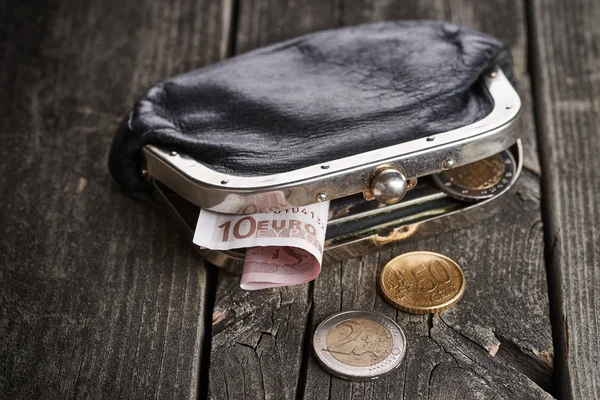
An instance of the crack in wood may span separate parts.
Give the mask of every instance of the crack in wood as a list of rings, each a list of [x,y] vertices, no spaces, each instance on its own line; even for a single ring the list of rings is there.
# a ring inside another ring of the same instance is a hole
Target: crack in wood
[[[498,336],[501,344],[496,357],[501,360],[529,379],[550,397],[552,390],[551,380],[552,370],[550,366],[546,364],[532,352],[525,351],[517,344],[501,336]],[[480,348],[487,350],[478,343],[454,328],[438,315],[438,319],[448,328],[471,343]],[[451,356],[457,363],[457,367],[464,369],[459,360],[452,351],[447,348],[443,343],[439,343],[435,336],[431,334],[430,338],[443,349],[445,353]],[[486,366],[457,347],[456,351],[466,358],[473,364],[485,368]],[[476,368],[465,368],[475,374],[481,379],[492,384],[488,377],[481,375]]]
[[[525,375],[548,393],[552,393],[552,363],[549,364],[547,358],[542,358],[537,355],[542,353],[542,350],[536,354],[531,349],[524,349],[516,343],[500,335],[496,335],[500,341],[499,351],[496,356],[503,360],[517,370]]]

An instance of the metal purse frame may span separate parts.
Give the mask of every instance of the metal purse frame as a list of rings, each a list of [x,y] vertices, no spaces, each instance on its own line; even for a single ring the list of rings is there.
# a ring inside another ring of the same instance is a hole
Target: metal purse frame
[[[450,165],[455,167],[471,163],[509,149],[517,162],[515,178],[519,175],[522,165],[522,147],[515,128],[521,104],[518,94],[500,69],[496,68],[481,79],[494,104],[493,110],[484,118],[470,125],[421,139],[280,174],[254,177],[229,175],[214,171],[185,154],[151,145],[146,145],[143,151],[145,162],[144,173],[152,184],[154,197],[193,234],[199,208],[228,213],[247,213],[259,211],[260,199],[276,197],[282,208],[316,203],[319,193],[327,192],[327,199],[349,198],[349,204],[359,205],[359,211],[353,212],[348,205],[348,212],[330,219],[325,246],[324,265],[368,252],[388,244],[417,236],[424,236],[467,225],[488,215],[501,204],[496,197],[472,204],[453,199],[430,185],[419,185],[396,205],[364,207],[365,200],[359,194],[369,190],[369,179],[373,171],[382,164],[399,166],[411,178],[421,177],[442,171]],[[217,251],[199,250],[210,263],[238,272],[243,264],[244,250]]]
[[[335,160],[325,160],[320,164],[278,174],[259,176],[237,176],[216,171],[185,154],[151,145],[146,145],[143,150],[147,173],[150,178],[164,183],[188,201],[202,208],[223,213],[246,214],[272,210],[272,199],[276,199],[279,209],[308,205],[319,201],[330,200],[369,191],[370,178],[378,166],[385,165],[396,166],[404,171],[407,178],[412,179],[436,173],[446,169],[468,164],[496,154],[516,143],[518,137],[515,127],[521,106],[520,97],[499,67],[482,77],[482,82],[494,104],[493,110],[484,118],[472,124],[439,134]]]

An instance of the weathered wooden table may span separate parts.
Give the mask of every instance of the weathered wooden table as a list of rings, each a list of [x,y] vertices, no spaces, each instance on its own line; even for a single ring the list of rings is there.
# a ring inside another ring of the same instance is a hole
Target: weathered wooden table
[[[0,11],[1,86],[0,151],[1,240],[0,245],[0,399],[127,398],[407,398],[600,398],[600,304],[600,101],[600,4],[597,0],[517,1],[288,0],[57,1],[7,0]],[[238,277],[203,266],[190,244],[166,216],[121,194],[107,173],[106,160],[115,127],[136,98],[155,82],[258,46],[317,30],[380,20],[421,18],[449,20],[496,35],[511,47],[524,105],[522,129],[526,152],[525,169],[507,209],[479,225],[388,249],[326,268],[315,282],[295,287],[249,292],[238,289]],[[397,320],[405,328],[410,346],[401,368],[381,381],[354,383],[334,379],[319,367],[311,351],[311,336],[317,324],[333,312],[356,309],[376,310]],[[439,316],[415,316],[396,311],[383,300],[376,285],[378,271],[391,257],[415,249],[438,251],[456,260],[465,270],[468,288],[460,304]]]

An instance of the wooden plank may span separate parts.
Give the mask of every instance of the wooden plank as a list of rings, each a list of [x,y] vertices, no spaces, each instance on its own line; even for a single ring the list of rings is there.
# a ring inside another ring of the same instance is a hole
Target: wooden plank
[[[174,224],[156,210],[131,199],[120,192],[108,174],[106,162],[113,134],[119,121],[133,103],[151,85],[174,74],[216,61],[224,55],[228,16],[227,3],[200,1],[151,2],[126,2],[110,0],[89,2],[63,0],[56,2],[13,1],[0,10],[0,76],[2,109],[0,159],[1,226],[0,257],[0,398],[197,398],[203,331],[203,310],[206,275],[200,260]]]
[[[474,227],[444,234],[434,238],[385,250],[324,269],[314,285],[247,293],[238,288],[239,277],[221,274],[216,299],[210,378],[211,398],[291,398],[295,397],[320,398],[423,398],[444,398],[450,395],[460,398],[546,398],[551,390],[552,352],[543,252],[543,243],[539,196],[539,172],[526,71],[525,22],[521,4],[466,2],[379,1],[359,2],[289,2],[283,8],[280,2],[261,0],[241,3],[236,48],[240,51],[314,30],[345,24],[353,24],[386,19],[426,18],[450,20],[495,34],[511,46],[516,63],[516,72],[525,106],[522,127],[526,157],[526,169],[505,211]],[[316,364],[309,341],[317,324],[334,312],[351,309],[376,310],[397,320],[408,333],[409,353],[400,370],[384,379],[367,383],[350,383],[331,377]],[[377,274],[381,267],[395,255],[415,249],[438,251],[455,259],[463,266],[469,285],[465,296],[455,308],[435,317],[414,316],[398,312],[384,301],[377,291]],[[297,331],[289,341],[292,330],[301,329],[308,324],[304,343]],[[290,305],[299,309],[290,320]],[[285,334],[280,337],[280,325],[285,327]],[[298,360],[305,353],[303,364]]]
[[[600,343],[598,339],[600,327],[596,312],[600,307],[600,276],[598,272],[600,260],[600,208],[597,203],[600,196],[600,133],[600,25],[600,4],[592,0],[546,2],[538,1],[531,2],[530,15],[532,34],[533,69],[536,73],[534,82],[544,175],[542,194],[545,202],[546,237],[553,304],[553,323],[558,356],[562,362],[556,365],[562,384],[558,390],[562,398],[591,399],[600,397]]]
[[[210,375],[210,398],[226,398],[230,399],[243,398],[295,398],[301,365],[306,322],[309,309],[309,293],[307,285],[250,292],[242,291],[239,287],[239,277],[221,273],[213,316],[213,340],[211,352]]]
[[[239,287],[239,276],[220,272],[213,316],[211,360],[209,374],[210,398],[221,399],[254,398],[291,399],[296,398],[305,343],[306,327],[310,312],[311,285],[304,285],[287,288],[277,288],[252,292],[243,291]],[[317,30],[334,26],[336,19],[336,8],[333,2],[289,2],[283,7],[283,3],[263,0],[240,2],[238,13],[238,29],[235,38],[235,52],[239,54],[250,49]]]
[[[344,3],[341,19],[345,25],[385,19],[418,19],[423,18],[448,20],[493,34],[510,46],[515,60],[515,70],[525,106],[521,130],[524,140],[526,159],[525,170],[515,190],[509,194],[509,204],[506,209],[480,224],[388,250],[344,263],[335,268],[324,271],[314,287],[314,326],[330,314],[341,310],[360,309],[375,310],[396,319],[406,330],[409,345],[407,356],[401,368],[386,378],[370,383],[351,383],[332,378],[319,367],[312,356],[309,361],[305,387],[306,398],[324,398],[323,393],[329,393],[329,398],[547,398],[551,390],[552,350],[543,251],[542,225],[540,213],[538,168],[526,72],[525,21],[522,5],[517,3],[465,1],[448,2],[436,1],[377,1]],[[393,256],[412,250],[426,250],[440,252],[454,259],[463,267],[467,281],[467,291],[458,305],[440,315],[423,317],[397,312],[383,300],[377,289],[378,272]]]

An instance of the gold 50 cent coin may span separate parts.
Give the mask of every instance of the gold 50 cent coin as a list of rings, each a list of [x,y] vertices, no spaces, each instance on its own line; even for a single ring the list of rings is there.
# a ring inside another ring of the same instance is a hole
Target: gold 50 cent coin
[[[403,254],[393,259],[384,266],[380,279],[380,286],[384,297],[392,304],[402,311],[417,314],[431,314],[440,312],[452,306],[462,297],[465,289],[465,278],[462,270],[453,260],[440,254],[430,252],[421,251]]]

